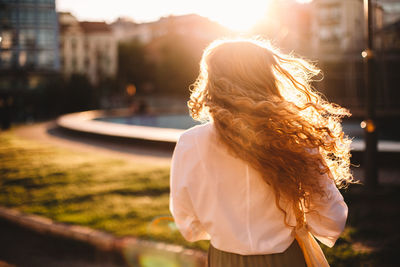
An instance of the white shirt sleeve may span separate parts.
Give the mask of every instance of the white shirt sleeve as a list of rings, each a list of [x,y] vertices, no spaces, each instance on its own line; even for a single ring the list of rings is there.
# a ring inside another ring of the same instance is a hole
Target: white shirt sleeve
[[[201,167],[193,138],[189,138],[186,136],[181,136],[176,146],[172,159],[170,178],[170,210],[174,218],[176,225],[183,236],[187,241],[192,242],[205,239],[209,239],[209,235],[203,228],[195,213],[189,193],[188,188],[189,179],[199,179],[196,177],[201,177]]]
[[[348,208],[340,192],[332,180],[325,174],[321,182],[326,190],[327,195],[322,197],[317,194],[310,202],[310,210],[306,215],[306,219],[311,233],[321,242],[329,247],[333,247],[336,241],[344,229],[348,213]]]

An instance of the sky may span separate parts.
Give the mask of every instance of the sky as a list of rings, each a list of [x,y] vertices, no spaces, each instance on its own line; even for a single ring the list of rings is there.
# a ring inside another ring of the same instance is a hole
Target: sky
[[[139,23],[158,20],[162,16],[187,14],[194,13],[204,16],[223,25],[235,30],[244,30],[249,28],[253,25],[266,14],[270,0],[168,0],[69,0],[56,0],[56,6],[58,11],[69,11],[80,20],[99,21],[111,22],[115,20],[119,17],[128,17]]]

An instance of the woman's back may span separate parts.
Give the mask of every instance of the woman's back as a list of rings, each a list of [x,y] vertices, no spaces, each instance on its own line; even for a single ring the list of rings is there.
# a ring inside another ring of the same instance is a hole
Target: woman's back
[[[318,74],[319,70],[302,59],[280,53],[262,40],[234,40],[223,40],[214,42],[204,51],[200,66],[200,74],[193,86],[188,104],[191,115],[195,120],[208,120],[207,124],[190,129],[181,136],[174,153],[171,172],[171,203],[170,208],[179,229],[187,240],[211,239],[210,255],[226,259],[215,266],[230,266],[226,260],[235,258],[239,255],[275,255],[284,251],[299,250],[294,241],[295,234],[308,237],[308,230],[325,245],[332,246],[343,230],[347,216],[347,207],[335,184],[342,185],[352,181],[350,170],[350,140],[342,133],[340,118],[350,113],[346,110],[324,100],[311,86],[311,78]],[[284,254],[278,266],[285,266],[288,255]],[[305,264],[303,260],[297,260],[300,266]],[[319,251],[319,256],[324,260],[323,253]]]
[[[181,136],[174,153],[171,172],[171,202],[170,209],[180,230],[188,240],[193,241],[210,238],[213,246],[221,250],[244,255],[250,255],[280,253],[287,249],[294,240],[293,227],[288,226],[297,224],[293,211],[289,207],[285,207],[288,214],[287,221],[289,225],[283,223],[285,218],[284,213],[276,206],[274,190],[262,180],[261,175],[246,162],[239,158],[233,156],[219,140],[213,123],[207,123],[188,130]],[[330,190],[330,198],[323,200],[323,205],[317,202],[319,214],[309,214],[308,219],[310,225],[326,245],[332,246],[343,229],[347,215],[347,208],[340,193],[327,177],[327,182],[331,183]]]

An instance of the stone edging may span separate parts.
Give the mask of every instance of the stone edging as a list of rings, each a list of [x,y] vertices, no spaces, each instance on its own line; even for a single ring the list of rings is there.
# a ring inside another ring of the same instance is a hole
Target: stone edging
[[[152,241],[143,240],[133,237],[116,237],[111,234],[101,231],[77,225],[73,225],[56,222],[50,219],[40,216],[21,212],[17,210],[3,207],[0,206],[0,217],[35,231],[55,236],[58,236],[83,242],[91,244],[100,250],[104,250],[115,251],[123,253],[127,251],[131,253],[142,253],[147,250],[150,253],[157,251],[157,253],[173,259],[178,262],[192,262],[191,266],[205,266],[207,257],[206,253],[199,251],[185,248],[181,246]]]
[[[102,121],[94,120],[95,118],[102,117],[107,115],[106,111],[96,110],[89,111],[79,112],[63,115],[57,119],[56,124],[60,127],[73,131],[98,135],[120,138],[135,139],[153,141],[155,142],[176,143],[179,137],[185,130],[179,129],[165,128],[145,126],[120,124]],[[114,111],[115,114],[124,114],[123,111]]]

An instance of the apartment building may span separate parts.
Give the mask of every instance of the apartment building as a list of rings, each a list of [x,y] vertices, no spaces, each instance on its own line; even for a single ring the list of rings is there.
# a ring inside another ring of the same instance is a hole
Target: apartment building
[[[87,75],[91,83],[95,85],[102,79],[115,77],[117,70],[118,47],[117,40],[115,39],[110,26],[104,22],[80,22],[71,13],[59,13],[60,33],[60,49],[62,66],[61,70],[66,78],[75,73]]]

